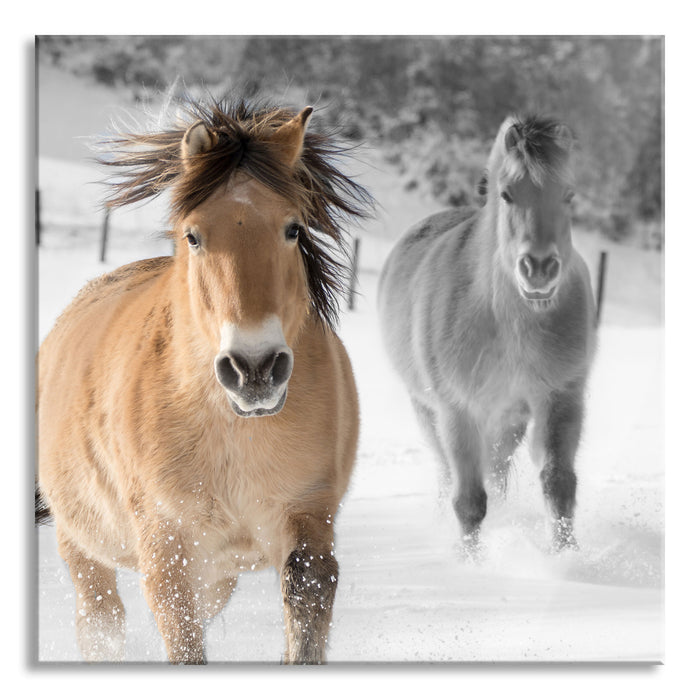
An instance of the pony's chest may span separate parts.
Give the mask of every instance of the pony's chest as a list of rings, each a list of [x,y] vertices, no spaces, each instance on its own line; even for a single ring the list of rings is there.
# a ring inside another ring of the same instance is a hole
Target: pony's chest
[[[273,560],[280,543],[280,534],[283,524],[283,509],[275,502],[253,493],[244,494],[228,493],[211,498],[209,509],[201,520],[202,540],[206,550],[210,552],[215,563],[232,573],[261,566]]]
[[[197,551],[206,552],[207,559],[217,563],[214,568],[232,574],[241,569],[262,566],[264,562],[277,561],[289,514],[307,506],[307,494],[313,492],[324,479],[324,463],[317,452],[308,449],[308,435],[287,429],[289,419],[275,417],[235,419],[220,411],[209,416],[209,422],[191,425],[190,438],[185,451],[187,458],[177,463],[165,461],[158,482],[160,500],[168,506],[168,518],[177,518],[199,543]]]
[[[265,449],[255,447],[256,438],[240,440],[221,440],[217,448],[200,446],[178,480],[178,488],[170,496],[175,510],[179,504],[187,521],[197,523],[196,530],[207,533],[213,549],[254,550],[274,539],[280,528],[284,513],[290,505],[298,502],[306,481],[289,456],[285,460],[283,451],[274,449],[274,444],[267,444]]]
[[[536,395],[564,385],[572,373],[571,362],[557,351],[556,345],[547,342],[541,337],[524,334],[516,335],[504,330],[490,337],[488,342],[467,348],[461,362],[463,382],[470,400],[479,404],[491,406],[496,410],[518,399],[532,399]]]
[[[226,504],[232,510],[243,512],[256,509],[262,497],[276,501],[293,500],[304,479],[304,470],[300,462],[300,456],[305,454],[298,443],[299,438],[288,434],[277,426],[272,418],[248,418],[242,425],[222,419],[201,427],[188,444],[189,457],[181,468],[189,474],[182,482],[185,488],[195,480],[212,496]],[[265,425],[257,424],[252,421],[266,421]]]
[[[202,483],[206,495],[204,499],[198,499],[205,512],[215,521],[225,521],[235,525],[247,526],[261,519],[269,519],[271,510],[279,510],[299,499],[299,480],[294,478],[294,470],[273,449],[267,453],[254,456],[231,449],[231,451],[210,457],[209,463],[204,463]]]
[[[187,488],[183,479],[181,488],[173,491],[161,502],[160,511],[171,522],[178,522],[185,546],[193,562],[201,561],[218,576],[235,576],[237,572],[261,567],[275,561],[284,529],[285,501],[275,486],[236,470],[232,464],[222,464],[220,469],[212,469]]]
[[[464,385],[466,389],[465,394],[469,403],[499,411],[501,406],[509,403],[524,394],[524,379],[527,373],[522,363],[514,358],[505,349],[496,344],[487,347],[465,359],[464,367],[465,375]]]

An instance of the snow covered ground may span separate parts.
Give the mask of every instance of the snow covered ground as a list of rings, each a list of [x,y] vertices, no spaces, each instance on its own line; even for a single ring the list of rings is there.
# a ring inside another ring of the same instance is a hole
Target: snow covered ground
[[[362,231],[359,294],[354,312],[344,311],[340,331],[353,362],[361,398],[362,431],[355,474],[338,519],[336,545],[341,569],[329,655],[330,663],[354,662],[627,661],[655,662],[664,659],[664,370],[663,269],[659,254],[617,246],[591,234],[577,233],[576,240],[594,275],[601,246],[609,251],[609,275],[599,350],[590,383],[587,422],[578,461],[579,489],[577,528],[581,551],[558,556],[548,554],[543,505],[537,477],[524,449],[519,456],[506,500],[491,498],[483,530],[485,556],[479,564],[462,562],[456,554],[457,524],[449,505],[440,506],[437,495],[437,466],[417,426],[400,380],[390,369],[379,338],[374,302],[378,270],[396,235],[437,206],[402,191],[392,174],[368,166],[363,176],[380,204],[379,216]],[[87,154],[68,134],[90,134],[103,127],[107,103],[119,104],[119,97],[90,87],[89,96],[71,79],[51,74],[39,99],[40,164],[38,170],[44,228],[37,265],[39,341],[44,337],[60,312],[85,281],[124,262],[169,253],[169,243],[153,234],[163,227],[163,203],[113,215],[107,262],[98,263],[101,190],[92,184],[100,175],[75,159]],[[275,571],[243,574],[231,602],[207,630],[209,662],[279,662],[283,651],[281,596]],[[38,530],[37,636],[33,641],[39,662],[80,662],[73,629],[74,595],[66,567],[57,554],[53,527]],[[127,610],[127,660],[165,662],[165,652],[133,572],[121,571],[118,585]],[[67,110],[81,123],[68,124]]]

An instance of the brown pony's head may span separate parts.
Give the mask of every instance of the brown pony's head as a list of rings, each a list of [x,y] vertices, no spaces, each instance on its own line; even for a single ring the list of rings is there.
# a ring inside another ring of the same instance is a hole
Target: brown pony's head
[[[573,194],[568,166],[573,137],[568,127],[553,121],[534,117],[522,119],[511,117],[502,124],[489,159],[488,203],[496,222],[500,257],[524,302],[534,310],[546,310],[556,303],[557,295],[566,278],[572,251],[570,205]]]
[[[112,205],[138,201],[169,187],[172,191],[172,232],[179,279],[186,287],[195,336],[212,358],[214,372],[234,411],[242,417],[273,415],[283,408],[294,363],[294,342],[310,313],[331,327],[337,318],[337,292],[341,290],[347,270],[318,240],[320,234],[343,247],[339,215],[361,216],[370,199],[365,191],[334,168],[327,160],[338,153],[326,137],[305,133],[312,110],[309,106],[297,114],[279,109],[250,110],[245,104],[204,106],[190,103],[188,107],[189,126],[150,136],[121,136],[117,145],[140,145],[111,164],[132,166],[126,180],[117,183]]]

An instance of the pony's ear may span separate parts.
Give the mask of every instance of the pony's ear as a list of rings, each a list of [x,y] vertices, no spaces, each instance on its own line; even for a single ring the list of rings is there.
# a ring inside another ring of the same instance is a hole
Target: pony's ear
[[[566,151],[570,151],[574,144],[574,137],[573,133],[569,127],[563,124],[560,124],[555,127],[554,133],[556,141],[560,148]]]
[[[514,124],[508,128],[504,136],[504,141],[506,150],[510,151],[516,148],[521,139],[521,133],[519,129],[517,124]]]
[[[190,159],[199,154],[208,151],[216,144],[217,140],[216,134],[210,131],[202,121],[197,121],[188,128],[183,137],[181,143],[181,156],[186,166],[189,164]]]
[[[278,150],[281,160],[291,167],[295,165],[301,154],[303,149],[305,131],[310,116],[313,110],[311,106],[307,106],[293,118],[278,128],[271,136],[270,141]]]

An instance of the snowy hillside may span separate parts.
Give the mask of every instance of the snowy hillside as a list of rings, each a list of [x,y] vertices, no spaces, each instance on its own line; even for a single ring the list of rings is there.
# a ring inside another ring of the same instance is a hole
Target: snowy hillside
[[[343,312],[340,332],[352,359],[360,393],[362,429],[355,474],[338,520],[336,544],[340,575],[329,654],[329,662],[433,661],[656,661],[664,659],[664,550],[663,375],[664,347],[662,262],[658,254],[603,243],[596,235],[577,233],[576,241],[594,272],[602,244],[609,253],[609,275],[598,354],[589,386],[588,417],[578,462],[580,490],[577,523],[580,551],[550,556],[538,478],[525,450],[521,451],[505,502],[492,496],[484,526],[485,555],[481,564],[462,563],[454,551],[458,528],[450,506],[437,502],[437,465],[417,428],[404,388],[389,367],[379,336],[375,307],[377,272],[394,239],[407,225],[434,211],[434,203],[413,198],[396,187],[393,176],[369,156],[360,176],[381,204],[378,219],[354,234],[362,236],[358,303],[354,312]],[[168,253],[170,243],[156,235],[164,226],[164,203],[114,215],[106,264],[99,263],[100,190],[86,183],[100,178],[93,168],[49,149],[38,161],[44,229],[38,259],[38,336],[43,338],[60,312],[86,280],[129,260]],[[229,605],[208,627],[208,660],[279,662],[283,651],[281,596],[275,571],[244,574]],[[38,655],[39,661],[80,661],[73,630],[74,592],[65,566],[57,554],[53,527],[39,530]],[[119,587],[127,612],[127,660],[164,662],[166,653],[133,572],[120,572]]]

